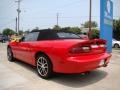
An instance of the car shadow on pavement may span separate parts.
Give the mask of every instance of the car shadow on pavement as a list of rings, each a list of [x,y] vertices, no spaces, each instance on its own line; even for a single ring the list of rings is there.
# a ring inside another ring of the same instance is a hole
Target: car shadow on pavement
[[[56,77],[53,77],[52,80],[54,82],[67,86],[71,87],[76,88],[87,86],[95,83],[98,82],[103,79],[108,75],[107,72],[100,70],[96,70],[92,71],[88,74],[60,74]]]
[[[15,60],[14,63],[15,63],[23,68],[28,70],[36,74],[37,74],[36,69],[36,67],[26,63],[19,60]]]
[[[104,79],[108,74],[108,73],[102,70],[98,69],[96,70],[94,70],[87,74],[55,74],[52,78],[48,79],[49,81],[57,83],[68,87],[78,88],[90,85],[100,81]],[[37,75],[37,73],[35,67],[34,67],[30,65],[17,60],[16,62],[15,60],[15,63],[32,72]]]

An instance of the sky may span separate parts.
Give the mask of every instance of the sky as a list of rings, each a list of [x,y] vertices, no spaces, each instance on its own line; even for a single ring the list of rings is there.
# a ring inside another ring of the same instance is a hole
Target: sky
[[[76,26],[80,27],[84,22],[89,20],[89,0],[21,0],[21,5],[20,22],[20,29],[25,31],[26,30],[30,29],[31,30],[35,28],[35,27],[39,27],[40,29],[51,28],[57,23],[56,14],[59,13],[59,26],[64,27],[72,26]],[[2,30],[6,28],[10,28],[14,30],[15,30],[15,19],[17,15],[17,10],[16,12],[17,7],[17,3],[14,2],[17,0],[0,0],[0,32],[2,32]],[[92,0],[92,20],[97,22],[99,27],[100,19],[100,0]],[[114,18],[116,18],[120,17],[120,0],[113,0],[114,4]]]

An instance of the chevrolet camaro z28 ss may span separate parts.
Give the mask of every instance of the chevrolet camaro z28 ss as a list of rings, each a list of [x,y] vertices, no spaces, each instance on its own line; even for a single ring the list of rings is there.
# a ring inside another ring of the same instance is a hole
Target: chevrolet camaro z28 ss
[[[77,35],[71,32],[60,30],[35,30],[37,31],[33,31],[19,40],[19,41],[14,42],[10,42],[7,47],[7,51],[8,59],[9,61],[20,60],[31,65],[36,66],[37,71],[39,76],[45,79],[51,77],[54,72],[59,73],[66,73],[68,74],[85,72],[93,70],[100,67],[105,67],[108,65],[111,55],[111,54],[106,52],[106,42],[105,40],[97,39],[92,40],[88,39],[82,39]]]

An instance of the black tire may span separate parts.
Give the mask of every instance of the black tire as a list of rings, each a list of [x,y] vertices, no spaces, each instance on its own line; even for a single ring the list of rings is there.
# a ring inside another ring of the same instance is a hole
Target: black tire
[[[119,48],[120,47],[119,44],[114,44],[114,48]]]
[[[14,59],[12,51],[10,47],[8,47],[7,50],[7,55],[8,61],[12,62],[15,61],[15,57]]]
[[[41,54],[37,55],[37,56],[36,60],[37,58],[36,63],[37,72],[40,77],[44,79],[48,79],[52,77],[53,72],[52,67],[52,63],[51,63],[49,58],[45,55],[44,54]]]

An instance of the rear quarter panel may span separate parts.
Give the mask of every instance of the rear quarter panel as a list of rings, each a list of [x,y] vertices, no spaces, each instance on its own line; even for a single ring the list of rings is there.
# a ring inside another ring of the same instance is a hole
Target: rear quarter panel
[[[32,59],[31,57],[32,61],[33,59],[33,63],[35,66],[35,56],[37,52],[42,52],[46,54],[51,60],[52,64],[53,62],[53,68],[55,64],[56,66],[58,62],[62,62],[60,63],[64,62],[64,58],[66,58],[68,54],[68,50],[70,47],[78,42],[80,42],[80,40],[78,40],[75,42],[74,42],[71,40],[49,40],[51,41],[47,40],[45,41],[40,41],[30,42],[31,50]]]

